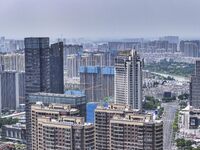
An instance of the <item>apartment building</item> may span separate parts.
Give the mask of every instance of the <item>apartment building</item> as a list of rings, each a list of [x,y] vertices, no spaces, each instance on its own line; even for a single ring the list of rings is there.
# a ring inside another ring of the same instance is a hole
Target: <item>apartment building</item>
[[[92,124],[88,124],[84,122],[84,118],[82,117],[77,117],[76,114],[77,116],[79,112],[78,110],[73,108],[72,109],[70,105],[56,104],[51,104],[47,107],[46,107],[41,104],[31,105],[32,118],[31,116],[32,122],[32,149],[35,150],[70,150],[74,149],[79,150],[85,150],[94,149],[94,127]]]
[[[117,149],[124,150],[130,149],[145,150],[163,150],[163,123],[160,121],[155,121],[153,120],[151,115],[137,114],[126,114],[125,118],[120,116],[115,115],[110,121],[110,150],[119,150]]]
[[[109,150],[110,148],[110,121],[113,117],[114,115],[118,115],[124,117],[126,113],[134,112],[126,105],[112,104],[111,103],[108,107],[100,106],[97,107],[95,111],[95,146],[96,150]]]
[[[142,70],[143,64],[139,56],[136,51],[132,50],[128,51],[123,51],[119,53],[115,60],[114,85],[114,93],[115,103],[120,104],[125,104],[129,105],[134,109],[141,109],[142,107]]]
[[[130,107],[126,105],[120,104],[111,104],[107,106],[109,107],[98,106],[95,112],[95,150],[126,150],[130,149],[145,150],[163,150],[163,125],[162,121],[157,121],[153,119],[152,115],[141,112],[137,110],[130,109]]]

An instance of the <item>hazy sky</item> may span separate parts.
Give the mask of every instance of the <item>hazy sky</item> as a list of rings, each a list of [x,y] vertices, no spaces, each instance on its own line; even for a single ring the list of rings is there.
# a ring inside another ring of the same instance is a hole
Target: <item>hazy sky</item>
[[[69,37],[91,37],[89,38],[98,37],[152,37],[166,35],[179,35],[183,37],[200,37],[200,0],[0,0],[0,35],[4,35],[10,37],[18,37],[22,38],[26,36],[32,36]]]

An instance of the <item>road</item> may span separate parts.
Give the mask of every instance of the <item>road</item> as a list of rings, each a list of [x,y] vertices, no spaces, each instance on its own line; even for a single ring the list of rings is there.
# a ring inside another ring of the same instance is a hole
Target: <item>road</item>
[[[173,102],[169,103],[163,103],[162,106],[164,107],[164,111],[163,120],[162,118],[164,126],[163,133],[164,131],[163,135],[164,134],[163,138],[164,146],[164,150],[170,150],[174,149],[172,147],[173,134],[172,125],[175,118],[175,114],[178,108],[178,103],[176,102]]]

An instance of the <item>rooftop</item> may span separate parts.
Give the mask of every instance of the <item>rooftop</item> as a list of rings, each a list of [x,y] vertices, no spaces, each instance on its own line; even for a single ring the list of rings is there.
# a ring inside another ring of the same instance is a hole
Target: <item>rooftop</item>
[[[39,92],[37,93],[30,93],[29,96],[49,96],[47,97],[51,96],[54,97],[69,98],[75,98],[84,97],[84,95],[74,94],[68,94],[70,93],[65,94],[61,94],[49,93]]]

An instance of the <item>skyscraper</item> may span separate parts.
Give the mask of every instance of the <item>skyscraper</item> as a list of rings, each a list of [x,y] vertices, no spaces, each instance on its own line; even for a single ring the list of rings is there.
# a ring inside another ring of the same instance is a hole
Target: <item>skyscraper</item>
[[[63,63],[63,43],[61,42],[53,44],[52,43],[50,50],[49,62],[50,72],[50,92],[53,93],[58,93],[63,94],[64,92],[64,83],[63,70],[64,72]]]
[[[49,91],[49,85],[47,84],[49,76],[49,62],[48,64],[49,56],[49,38],[25,38],[25,78],[26,94],[31,93],[46,91]]]
[[[115,60],[115,76],[114,80],[115,92],[114,90],[115,103],[120,104],[126,104],[130,105],[133,109],[141,109],[142,107],[142,68],[143,66],[142,61],[141,61],[139,56],[136,51],[132,50],[130,51],[123,51],[119,53]]]
[[[26,99],[26,115],[27,133],[30,133],[27,137],[27,146],[30,150],[31,148],[31,136],[30,109],[30,104],[28,100],[28,94],[30,93],[43,92],[48,92],[63,93],[64,91],[63,80],[63,48],[62,43],[53,44],[50,49],[49,44],[49,38],[46,37],[42,38],[38,37],[40,38],[25,38],[25,77]]]
[[[25,38],[25,84],[26,104],[26,129],[28,134],[27,135],[27,146],[28,150],[30,150],[32,149],[31,142],[31,113],[30,109],[31,106],[29,102],[27,97],[29,93],[33,93],[37,92],[48,91],[47,88],[47,81],[49,80],[45,79],[45,77],[47,78],[48,71],[47,70],[48,65],[47,63],[48,59],[47,54],[48,56],[49,42],[49,38]]]
[[[195,108],[200,108],[200,91],[199,93],[200,89],[200,60],[197,60],[196,63],[195,73],[191,76],[190,89],[190,105],[194,107]]]
[[[25,89],[24,85],[25,79],[24,74],[25,74],[24,72],[8,71],[2,71],[4,72],[0,72],[0,112],[1,114],[1,110],[7,111],[10,110],[14,110],[18,108],[19,106],[19,104],[24,103],[24,95]]]

